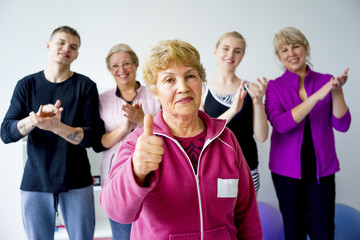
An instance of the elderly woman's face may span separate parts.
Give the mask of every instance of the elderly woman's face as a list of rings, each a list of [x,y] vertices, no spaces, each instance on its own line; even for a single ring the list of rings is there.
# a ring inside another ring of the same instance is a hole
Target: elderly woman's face
[[[131,57],[128,53],[124,52],[117,52],[113,54],[112,54],[109,60],[110,66],[110,70],[117,84],[118,85],[122,85],[133,84],[136,80],[136,72],[137,68],[135,64],[133,62]]]
[[[178,117],[190,115],[198,112],[201,100],[202,86],[202,80],[199,75],[197,71],[194,67],[181,65],[177,65],[171,64],[168,69],[164,70],[158,72],[157,76],[156,87],[154,91],[154,94],[161,104],[164,112],[164,114],[169,114]]]
[[[280,61],[284,66],[286,69],[294,73],[300,74],[301,73],[306,72],[306,62],[307,52],[304,46],[303,46],[299,44],[288,44],[290,45],[285,45],[281,46],[278,50],[278,57]]]

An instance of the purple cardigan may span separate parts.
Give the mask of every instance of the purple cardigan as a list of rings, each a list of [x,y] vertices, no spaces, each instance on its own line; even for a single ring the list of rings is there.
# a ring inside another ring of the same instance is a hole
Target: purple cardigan
[[[302,102],[299,96],[299,90],[298,75],[287,70],[282,76],[268,83],[265,101],[265,110],[268,118],[273,128],[271,138],[270,157],[269,166],[271,171],[277,174],[293,178],[301,178],[301,151],[305,121],[305,119],[298,124],[294,120],[290,111]],[[345,132],[350,128],[351,117],[349,109],[344,116],[338,119],[332,114],[332,100],[330,92],[324,99],[316,104],[309,114],[312,135],[316,157],[317,169],[317,178],[333,174],[339,170],[339,163],[335,149],[335,141],[332,127],[341,132]],[[331,79],[332,75],[313,72],[309,66],[304,82],[306,92],[309,97]]]

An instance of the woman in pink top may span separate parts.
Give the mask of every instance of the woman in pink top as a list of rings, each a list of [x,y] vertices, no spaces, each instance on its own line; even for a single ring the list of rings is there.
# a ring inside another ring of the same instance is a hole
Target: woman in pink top
[[[101,163],[101,182],[102,186],[107,180],[113,162],[116,158],[120,145],[124,142],[129,134],[135,129],[143,126],[144,113],[148,113],[154,115],[159,111],[160,105],[149,91],[136,80],[136,71],[139,64],[138,58],[134,51],[126,44],[118,44],[111,48],[106,58],[107,67],[116,82],[116,87],[101,94],[100,97],[100,118],[104,121],[105,131],[101,138],[101,145],[108,149],[104,151]],[[118,223],[110,219],[111,226],[114,240],[121,239],[129,239],[131,225]]]
[[[206,78],[198,51],[191,44],[178,40],[169,40],[161,42],[153,48],[151,54],[144,63],[144,75],[145,81],[157,100],[161,103],[162,109],[153,119],[150,114],[145,115],[144,128],[135,130],[122,145],[110,173],[109,179],[105,184],[100,194],[100,202],[102,207],[111,218],[122,223],[132,223],[131,239],[181,240],[262,239],[262,231],[251,173],[234,134],[226,126],[226,121],[221,119],[213,119],[199,109],[202,91],[202,85]]]

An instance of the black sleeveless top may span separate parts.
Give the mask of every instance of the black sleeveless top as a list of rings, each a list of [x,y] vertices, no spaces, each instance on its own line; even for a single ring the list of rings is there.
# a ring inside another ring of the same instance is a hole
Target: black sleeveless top
[[[310,122],[308,114],[305,119],[305,123],[303,139],[301,151],[301,175],[303,180],[310,183],[316,183],[317,179],[317,172],[316,159],[313,141],[311,133],[311,129]]]
[[[245,98],[243,106],[239,113],[226,125],[233,132],[237,139],[250,169],[251,170],[255,170],[258,166],[258,157],[257,148],[255,140],[253,136],[253,114],[252,101],[251,97],[248,92]],[[232,100],[227,99],[228,104],[221,99],[210,89],[209,85],[206,86],[204,105],[205,112],[211,117],[216,118],[222,114],[230,108]],[[231,95],[227,96],[231,98]]]

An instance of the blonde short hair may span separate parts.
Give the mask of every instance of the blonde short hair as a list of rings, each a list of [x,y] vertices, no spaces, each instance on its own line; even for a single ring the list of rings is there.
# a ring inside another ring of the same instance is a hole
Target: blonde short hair
[[[244,49],[243,50],[245,54],[246,45],[246,41],[244,37],[238,32],[236,31],[231,31],[233,32],[228,32],[223,34],[218,40],[215,47],[218,48],[218,47],[223,39],[229,37],[231,37],[239,39],[243,42],[244,46]]]
[[[121,43],[112,47],[108,53],[105,60],[106,60],[106,64],[109,71],[111,71],[110,61],[110,57],[115,53],[120,52],[124,52],[129,54],[132,60],[136,67],[140,66],[139,65],[139,61],[137,56],[130,46],[126,44],[122,43]]]
[[[275,53],[278,57],[279,55],[279,51],[282,46],[287,45],[294,44],[298,44],[302,45],[305,49],[307,53],[306,62],[311,65],[310,60],[310,46],[308,41],[304,34],[299,30],[293,27],[286,27],[275,34],[273,41],[273,42]]]
[[[147,85],[151,91],[154,91],[157,79],[157,73],[162,70],[166,70],[171,64],[181,64],[186,66],[190,66],[195,68],[203,82],[207,81],[206,80],[206,75],[205,70],[203,66],[200,61],[200,55],[198,51],[190,44],[184,41],[176,39],[174,40],[167,40],[161,41],[156,45],[152,49],[149,56],[145,59],[143,67],[143,74],[144,80]]]

